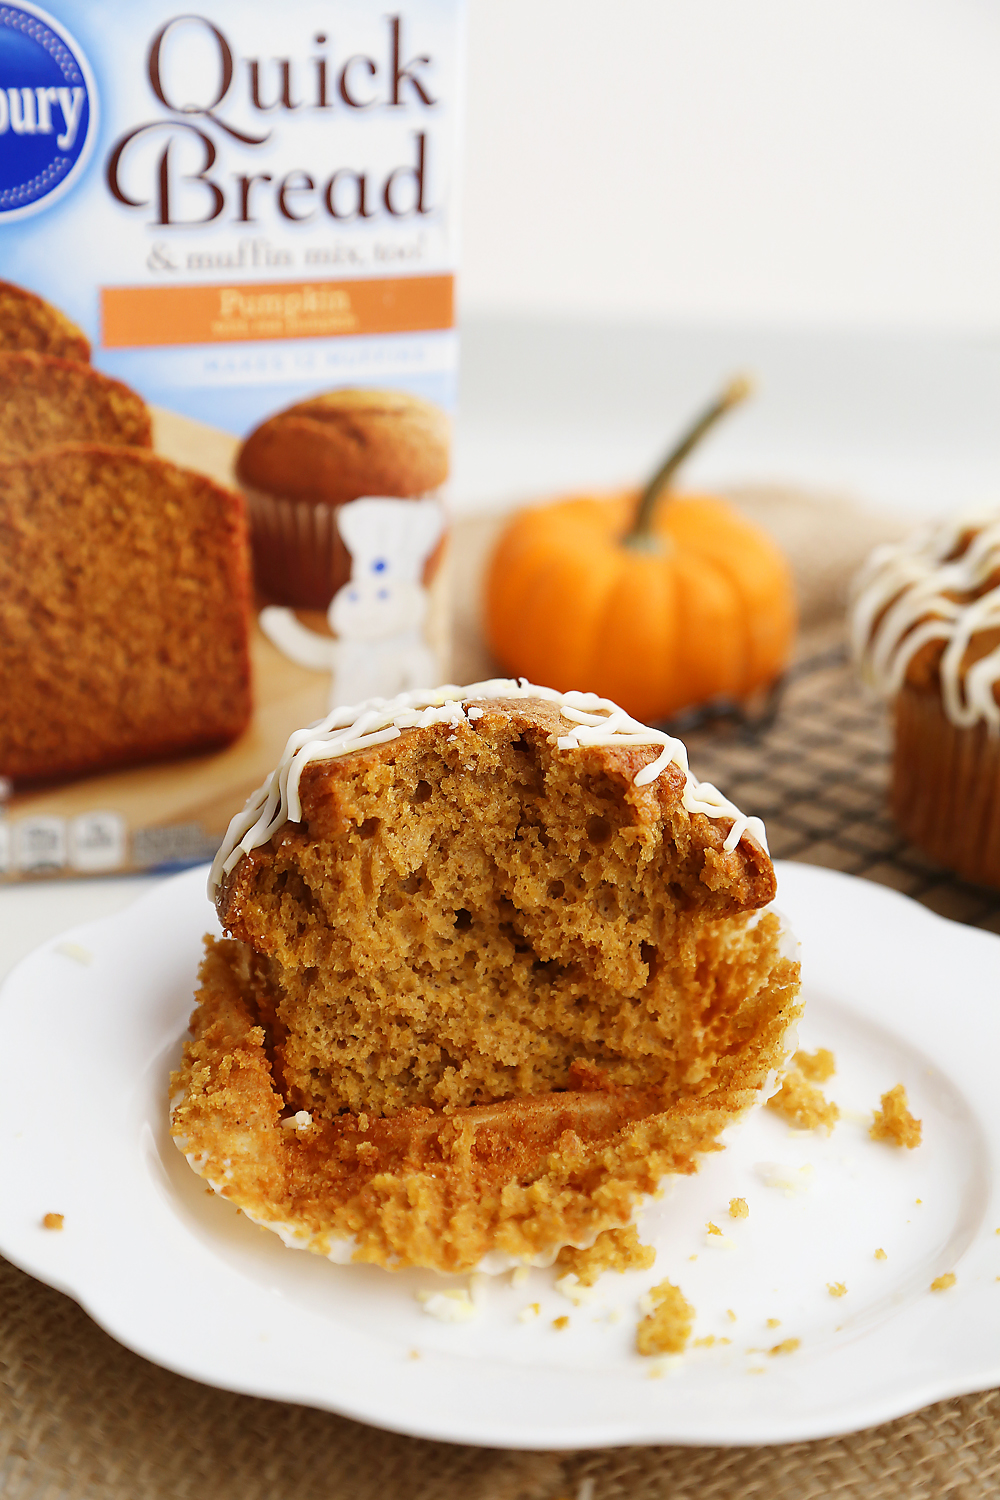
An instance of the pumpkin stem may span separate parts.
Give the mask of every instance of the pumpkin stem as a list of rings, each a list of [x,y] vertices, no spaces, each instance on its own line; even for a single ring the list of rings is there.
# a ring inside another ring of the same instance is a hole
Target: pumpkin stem
[[[700,414],[670,451],[642,492],[632,526],[622,540],[625,546],[638,551],[660,551],[659,539],[652,532],[652,524],[659,499],[681,464],[722,416],[749,396],[753,390],[753,383],[748,376],[737,376],[731,380],[712,404]]]

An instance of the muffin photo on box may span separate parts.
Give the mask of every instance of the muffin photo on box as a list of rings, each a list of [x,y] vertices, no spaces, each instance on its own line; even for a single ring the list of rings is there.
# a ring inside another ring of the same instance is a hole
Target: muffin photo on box
[[[449,476],[449,421],[441,410],[416,396],[395,391],[343,389],[317,395],[269,418],[246,438],[235,468],[248,503],[257,590],[275,604],[326,611],[334,595],[351,577],[351,557],[337,524],[341,506],[364,497],[422,498],[434,494]],[[431,558],[424,579],[428,582],[435,559]]]
[[[921,850],[966,880],[1000,888],[1000,516],[995,512],[969,513],[920,531],[906,541],[877,548],[853,585],[850,624],[853,653],[869,683],[893,704],[895,738],[890,796],[891,812],[904,835]]]

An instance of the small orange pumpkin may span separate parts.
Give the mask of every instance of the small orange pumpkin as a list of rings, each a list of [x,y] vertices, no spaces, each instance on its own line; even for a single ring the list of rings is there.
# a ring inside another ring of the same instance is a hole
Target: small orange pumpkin
[[[673,472],[710,425],[748,392],[747,382],[734,382],[677,445],[646,490],[576,496],[516,514],[500,538],[488,570],[485,601],[487,635],[491,649],[507,672],[561,690],[591,690],[618,703],[638,720],[658,722],[680,711],[719,697],[741,700],[774,681],[787,664],[796,626],[794,590],[788,563],[774,542],[721,499],[698,495],[662,495]]]

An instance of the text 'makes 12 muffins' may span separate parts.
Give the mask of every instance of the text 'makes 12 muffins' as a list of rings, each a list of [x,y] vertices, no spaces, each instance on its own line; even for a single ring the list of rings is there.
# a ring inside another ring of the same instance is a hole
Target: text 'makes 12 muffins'
[[[333,1258],[452,1271],[550,1263],[563,1245],[590,1246],[603,1230],[627,1225],[641,1196],[654,1192],[665,1173],[691,1173],[725,1128],[774,1089],[799,1011],[797,945],[770,906],[776,884],[761,825],[690,774],[682,742],[645,727],[605,699],[499,680],[411,693],[339,710],[292,736],[276,769],[233,821],[213,868],[209,887],[228,940],[208,939],[185,1058],[172,1081],[172,1136],[193,1167],[213,1188],[287,1243]]]
[[[906,540],[877,548],[856,579],[852,591],[850,625],[853,652],[868,683],[893,702],[895,737],[890,796],[892,814],[905,836],[935,860],[967,880],[1000,888],[1000,517],[995,510],[967,514],[923,529]]]

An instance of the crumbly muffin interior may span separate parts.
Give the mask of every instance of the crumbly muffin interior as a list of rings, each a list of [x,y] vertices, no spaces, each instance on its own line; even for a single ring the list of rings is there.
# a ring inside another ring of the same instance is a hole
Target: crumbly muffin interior
[[[236,934],[244,940],[241,965],[267,1038],[275,1079],[290,1109],[307,1109],[329,1119],[346,1110],[378,1118],[417,1106],[452,1110],[570,1088],[662,1087],[664,1099],[707,1092],[729,1076],[737,1056],[778,1026],[774,981],[781,966],[777,918],[739,909],[739,856],[695,843],[689,814],[595,752],[560,753],[546,729],[488,711],[479,721],[405,736],[345,774],[314,765],[309,825],[287,825],[268,848],[246,858]],[[763,904],[745,888],[744,906]]]

